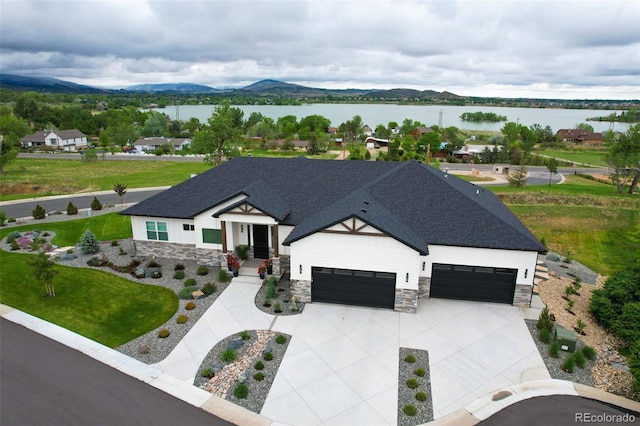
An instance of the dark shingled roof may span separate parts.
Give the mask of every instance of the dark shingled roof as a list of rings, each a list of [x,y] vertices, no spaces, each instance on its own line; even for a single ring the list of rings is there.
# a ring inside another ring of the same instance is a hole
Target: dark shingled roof
[[[135,205],[122,212],[127,215],[176,218],[191,218],[240,194],[244,194],[248,197],[235,205],[248,203],[278,220],[280,224],[296,226],[283,243],[287,244],[352,217],[356,217],[422,253],[426,252],[428,244],[533,251],[545,252],[545,248],[492,192],[415,161],[400,162],[338,161],[332,160],[284,159],[239,157],[225,163]],[[229,207],[214,214],[219,215],[233,207]]]

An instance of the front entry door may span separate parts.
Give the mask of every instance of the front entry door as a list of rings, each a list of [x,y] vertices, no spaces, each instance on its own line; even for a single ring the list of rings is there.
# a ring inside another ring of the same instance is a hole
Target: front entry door
[[[268,225],[254,225],[253,226],[254,258],[265,259],[269,258],[269,244]]]

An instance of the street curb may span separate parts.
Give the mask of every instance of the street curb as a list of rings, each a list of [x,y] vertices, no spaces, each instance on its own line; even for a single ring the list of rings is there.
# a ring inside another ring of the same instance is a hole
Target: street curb
[[[174,397],[234,424],[264,426],[270,425],[274,422],[266,417],[246,409],[178,379],[156,368],[129,357],[117,351],[71,331],[6,305],[0,303],[0,317],[22,326],[80,352],[127,375],[150,385]]]

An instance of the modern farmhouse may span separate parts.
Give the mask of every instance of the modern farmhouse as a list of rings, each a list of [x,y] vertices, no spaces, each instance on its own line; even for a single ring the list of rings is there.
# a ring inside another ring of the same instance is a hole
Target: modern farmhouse
[[[217,266],[225,263],[225,255],[239,245],[249,245],[252,257],[273,259],[274,273],[288,271],[297,300],[307,302],[325,302],[387,308],[408,312],[416,312],[419,297],[436,297],[528,305],[531,298],[538,253],[546,249],[494,194],[446,173],[418,162],[387,162],[257,158],[242,157],[233,159],[125,210],[121,214],[130,215],[137,252],[142,255],[195,259],[198,263]]]

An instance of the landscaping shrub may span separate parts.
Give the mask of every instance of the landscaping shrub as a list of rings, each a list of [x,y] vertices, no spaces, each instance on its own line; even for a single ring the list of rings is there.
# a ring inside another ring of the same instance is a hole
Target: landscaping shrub
[[[32,211],[32,215],[34,219],[44,219],[46,215],[46,211],[45,210],[42,206],[38,204],[35,207]]]
[[[413,371],[416,376],[423,377],[425,376],[426,372],[423,368],[419,368]]]
[[[66,209],[67,215],[74,215],[78,214],[78,208],[71,202],[69,202]]]
[[[195,309],[196,306],[194,302],[189,302],[185,305],[185,309],[187,310],[191,310]]]
[[[283,335],[278,335],[275,340],[276,343],[279,344],[284,344],[286,341],[286,337]]]
[[[586,359],[581,351],[578,351],[573,354],[576,366],[580,368],[584,368],[586,364]]]
[[[197,275],[203,276],[208,274],[209,271],[207,267],[203,265],[202,265],[197,268]]]
[[[264,374],[262,372],[258,372],[254,374],[253,377],[256,381],[262,381],[264,378]]]
[[[179,324],[183,324],[187,322],[188,321],[188,317],[186,315],[182,314],[177,317],[176,322]]]
[[[150,260],[147,265],[147,267],[153,268],[157,268],[161,267],[160,263],[159,265],[155,260]]]
[[[561,350],[560,345],[561,346],[559,341],[553,341],[549,347],[548,352],[549,356],[553,357],[554,358],[559,358],[560,348]]]
[[[97,211],[102,210],[103,206],[101,202],[96,198],[95,196],[91,204],[91,209],[95,211]]]
[[[539,330],[546,329],[550,331],[551,331],[553,327],[553,323],[550,318],[550,314],[548,308],[545,306],[541,312],[539,316],[539,318],[536,324],[537,329]]]
[[[596,358],[597,354],[596,350],[593,348],[589,346],[585,346],[582,348],[582,352],[586,359],[587,358],[589,360],[593,360]]]
[[[11,250],[14,251],[21,249],[19,245],[15,240],[11,242],[10,245]]]
[[[183,271],[185,268],[186,267],[182,264],[179,263],[175,265],[174,270],[177,271]]]
[[[254,364],[254,368],[257,370],[263,370],[264,368],[264,363],[263,365],[262,361],[258,361]]]
[[[273,354],[270,352],[268,352],[263,355],[263,358],[265,361],[269,361],[273,360]]]
[[[195,286],[190,286],[184,288],[179,291],[178,296],[181,299],[191,299],[193,298],[192,293],[199,289]]]
[[[612,328],[615,334],[623,340],[628,343],[634,342],[640,339],[640,301],[636,302],[627,303],[623,306],[621,315],[614,321]],[[637,285],[640,287],[640,280]]]
[[[565,372],[571,373],[574,371],[576,364],[575,358],[572,355],[567,357],[561,367]]]
[[[409,354],[404,359],[405,362],[410,363],[415,363],[416,361],[415,355]]]
[[[21,236],[21,233],[18,231],[11,231],[7,236],[7,242],[11,242],[14,241]]]
[[[637,340],[630,348],[630,354],[628,358],[628,362],[630,369],[630,371],[634,378],[634,387],[636,391],[640,392],[640,340]]]
[[[184,283],[184,286],[187,287],[195,286],[196,284],[196,280],[192,278],[189,278],[191,279],[187,279]]]
[[[248,396],[249,392],[248,386],[242,383],[237,385],[234,389],[234,396],[239,399],[244,399]]]
[[[184,279],[185,275],[184,271],[182,270],[176,270],[174,273],[173,278],[176,279],[181,280],[179,279]]]
[[[417,410],[415,406],[411,404],[408,404],[403,407],[403,412],[408,416],[414,416],[417,414]]]
[[[126,255],[127,253],[123,248],[121,245],[119,248],[119,255]]]
[[[217,290],[217,286],[213,283],[206,283],[201,289],[203,293],[207,296],[208,296],[216,292]]]
[[[281,313],[282,311],[282,309],[280,303],[276,303],[274,306],[274,312],[277,313]]]
[[[161,329],[158,334],[158,337],[161,338],[165,338],[169,336],[170,335],[170,331],[167,329]]]
[[[205,378],[211,378],[214,376],[214,372],[213,369],[209,368],[205,368],[201,373],[201,376]]]
[[[544,343],[550,343],[552,339],[552,335],[551,331],[545,328],[544,328],[539,331],[538,336],[539,340],[543,342]]]
[[[118,246],[119,244],[117,240],[113,240],[112,242],[111,240],[111,246],[114,247]]]
[[[6,213],[2,210],[0,210],[0,226],[4,226],[5,225],[6,217]]]
[[[231,277],[226,270],[222,269],[218,272],[218,280],[223,283],[229,281]]]
[[[246,245],[240,245],[236,247],[236,251],[238,255],[241,259],[247,259],[248,257],[248,253],[249,247]]]
[[[80,247],[81,253],[86,254],[94,254],[100,251],[99,243],[95,235],[90,230],[86,230],[81,237],[80,243]]]
[[[243,330],[245,331],[240,332],[240,334],[239,334],[242,340],[249,340],[251,336],[247,330]]]
[[[8,223],[14,223],[16,222],[16,218],[12,217],[9,217],[7,220]]]
[[[411,378],[406,381],[406,385],[411,389],[414,389],[418,387],[419,386],[419,382],[415,378]]]
[[[235,350],[231,349],[228,348],[221,353],[220,358],[223,362],[231,363],[232,362],[236,360],[237,355]]]
[[[277,297],[278,296],[276,290],[276,280],[274,276],[271,276],[268,281],[266,294],[265,297],[269,299],[273,299]]]
[[[607,328],[612,328],[616,319],[622,314],[623,307],[628,303],[640,302],[640,288],[637,284],[640,280],[640,268],[627,268],[612,274],[607,280],[603,288],[593,291],[589,309],[599,323]]]
[[[415,396],[416,400],[422,402],[426,401],[427,397],[426,393],[422,392],[417,392]]]

